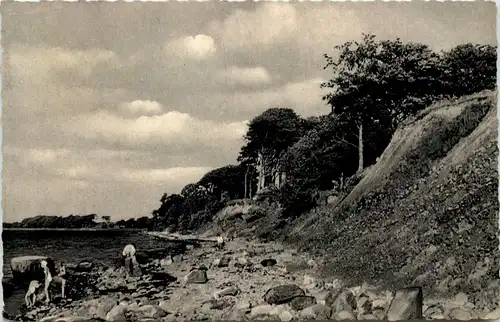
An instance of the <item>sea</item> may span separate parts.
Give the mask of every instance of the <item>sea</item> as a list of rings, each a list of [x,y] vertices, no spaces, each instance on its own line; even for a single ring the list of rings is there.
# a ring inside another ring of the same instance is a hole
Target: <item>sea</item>
[[[62,261],[66,263],[78,263],[85,260],[110,266],[116,263],[125,245],[133,244],[138,252],[163,248],[168,249],[173,247],[172,242],[152,237],[140,231],[108,230],[96,230],[92,231],[84,230],[2,230],[3,250],[3,276],[11,277],[10,261],[14,257],[32,255],[48,256],[54,260],[56,265]],[[13,316],[18,314],[23,303],[26,290],[18,288],[13,295],[4,300],[4,311]]]

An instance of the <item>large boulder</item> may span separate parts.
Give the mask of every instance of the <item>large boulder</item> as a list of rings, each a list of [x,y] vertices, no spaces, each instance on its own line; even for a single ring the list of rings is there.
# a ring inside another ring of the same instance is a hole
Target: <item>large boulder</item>
[[[413,287],[409,287],[397,290],[394,296],[386,315],[386,319],[390,321],[419,319],[422,319],[423,299],[423,295],[422,288],[417,286]]]
[[[49,269],[54,275],[55,269],[54,261],[50,258],[46,256],[21,256],[12,258],[10,265],[12,273],[14,280],[24,282],[29,282],[32,280],[44,280],[44,275],[43,270],[40,263],[43,259],[47,262]]]
[[[268,290],[264,296],[264,300],[269,304],[280,304],[287,303],[291,301],[296,297],[301,296],[305,296],[305,292],[301,288],[294,284],[286,284],[284,285],[277,286]]]

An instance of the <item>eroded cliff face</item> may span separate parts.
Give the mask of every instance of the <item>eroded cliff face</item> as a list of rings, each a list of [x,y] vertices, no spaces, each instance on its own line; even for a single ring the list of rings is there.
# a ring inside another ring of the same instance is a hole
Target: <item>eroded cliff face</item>
[[[325,255],[330,263],[325,271],[354,279],[378,279],[387,283],[418,283],[432,292],[466,291],[470,294],[478,294],[497,278],[497,272],[492,268],[499,265],[497,230],[498,198],[496,92],[483,92],[450,102],[442,102],[429,107],[396,131],[391,142],[376,164],[365,172],[363,177],[341,204],[335,207],[323,207],[308,214],[300,226],[296,226],[290,241]],[[485,266],[485,273],[478,277],[476,269]]]

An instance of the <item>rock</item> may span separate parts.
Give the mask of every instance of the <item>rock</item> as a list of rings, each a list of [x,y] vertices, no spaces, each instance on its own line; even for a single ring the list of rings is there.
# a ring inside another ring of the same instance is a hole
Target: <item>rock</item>
[[[179,263],[183,261],[183,256],[179,254],[180,255],[176,255],[172,257],[173,264],[174,263]]]
[[[222,268],[223,267],[228,267],[230,262],[231,258],[227,256],[223,256],[222,258],[221,256],[218,267]]]
[[[277,264],[277,261],[274,259],[265,259],[260,262],[263,267],[268,267],[273,266]]]
[[[236,310],[238,309],[231,311],[227,314],[223,320],[230,321],[248,321],[248,319],[245,312],[241,310]]]
[[[500,320],[500,308],[496,308],[496,309],[488,313],[483,315],[481,318],[487,320]]]
[[[207,282],[208,280],[207,275],[205,270],[203,270],[195,269],[186,275],[184,279],[186,283],[195,284],[203,284]]]
[[[423,296],[421,287],[407,287],[409,288],[404,288],[397,291],[396,292],[388,310],[387,315],[387,319],[390,321],[403,320],[422,319],[422,314]]]
[[[235,296],[238,294],[239,290],[240,289],[236,286],[231,286],[222,290],[214,292],[214,298],[217,299],[218,299],[225,296]]]
[[[42,260],[46,261],[51,272],[55,272],[55,267],[54,263],[52,259],[46,256],[21,256],[12,258],[10,265],[12,273],[14,279],[19,281],[28,282],[32,280],[44,280],[44,274],[40,264]]]
[[[324,320],[329,320],[332,314],[332,312],[331,308],[330,308],[325,305],[319,304],[317,304],[303,309],[300,313],[300,317],[303,319]]]
[[[468,297],[465,293],[461,292],[457,294],[456,295],[451,303],[455,307],[464,307],[468,302]]]
[[[280,320],[286,322],[290,321],[294,318],[292,314],[288,311],[282,311],[279,315]]]
[[[87,300],[81,303],[76,313],[81,316],[90,316],[94,317],[105,320],[107,314],[113,307],[117,305],[117,299],[112,297],[102,297],[98,299]]]
[[[316,262],[312,259],[310,259],[307,263],[309,267],[313,268],[317,267],[317,266]]]
[[[304,285],[306,289],[311,289],[317,286],[317,283],[315,278],[308,275],[304,275],[303,284]]]
[[[164,267],[167,266],[171,265],[173,262],[173,260],[171,256],[167,256],[166,258],[160,260],[160,266]]]
[[[462,320],[471,320],[476,319],[479,317],[477,315],[470,311],[463,308],[453,308],[448,315],[449,317],[449,319]]]
[[[425,319],[434,319],[432,320],[439,319],[445,319],[444,314],[444,310],[443,306],[439,304],[435,304],[430,306],[424,311],[423,316]]]
[[[326,296],[325,301],[326,305],[332,308],[334,313],[338,312],[345,311],[353,312],[357,306],[356,299],[353,293],[348,289],[344,289],[343,291],[337,292],[331,292]]]
[[[94,266],[94,265],[92,262],[88,261],[81,261],[75,268],[74,270],[77,272],[91,272]]]
[[[126,319],[125,314],[127,310],[128,304],[125,302],[120,302],[120,303],[112,308],[106,315],[105,320],[108,321],[112,322],[117,321],[125,321]]]
[[[233,301],[226,299],[218,299],[216,300],[212,300],[210,303],[210,309],[215,310],[223,310],[227,308],[232,306],[234,303]]]
[[[88,322],[90,319],[88,317],[76,316],[64,316],[54,315],[56,316],[51,316],[40,319],[39,322]]]
[[[244,257],[240,257],[238,258],[237,259],[236,266],[244,267],[249,265],[249,261]]]
[[[361,319],[363,316],[365,320],[367,315],[372,315],[373,311],[373,306],[372,301],[371,301],[369,296],[365,294],[363,294],[358,298],[357,305],[357,309],[358,319]]]
[[[372,314],[364,314],[366,315],[362,315],[358,317],[358,320],[379,320],[379,319],[376,315]]]
[[[129,311],[133,312],[137,319],[158,319],[163,317],[167,315],[167,313],[158,306],[150,305],[144,305],[133,309],[129,308]]]
[[[252,307],[250,302],[246,300],[243,300],[239,302],[235,305],[235,308],[238,310],[245,311],[245,312],[251,309],[251,307]]]
[[[166,301],[160,301],[158,305],[158,307],[162,310],[167,313],[174,313],[178,310],[176,310],[176,305],[174,305]]]
[[[306,292],[296,285],[292,284],[285,284],[269,289],[264,296],[264,300],[269,304],[280,304],[290,302],[294,298],[298,296],[304,296]]]
[[[300,311],[306,308],[314,305],[317,304],[316,299],[315,297],[309,296],[298,296],[294,298],[291,300],[290,305],[293,310]]]
[[[274,308],[272,305],[264,304],[266,305],[260,305],[253,308],[251,310],[250,315],[249,313],[250,318],[254,318],[260,316],[271,316],[273,312]]]
[[[356,320],[356,318],[352,312],[350,311],[344,311],[346,310],[335,313],[334,312],[333,319],[336,320]]]

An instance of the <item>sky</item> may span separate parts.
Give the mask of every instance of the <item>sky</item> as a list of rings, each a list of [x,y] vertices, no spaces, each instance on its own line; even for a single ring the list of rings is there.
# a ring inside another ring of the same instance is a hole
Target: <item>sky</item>
[[[115,220],[144,216],[159,207],[162,193],[178,193],[185,184],[198,181],[208,170],[236,162],[248,121],[270,107],[290,107],[303,116],[327,114],[329,110],[321,98],[325,92],[319,85],[329,77],[323,54],[332,53],[335,45],[360,38],[362,33],[374,33],[380,38],[422,42],[437,50],[445,50],[465,42],[495,44],[495,4],[490,2],[366,2],[299,2],[289,3],[212,1],[208,2],[100,2],[86,3],[52,2],[32,3],[10,2],[2,4],[2,43],[3,49],[2,94],[4,221],[11,222],[36,215],[98,214],[111,216]]]

